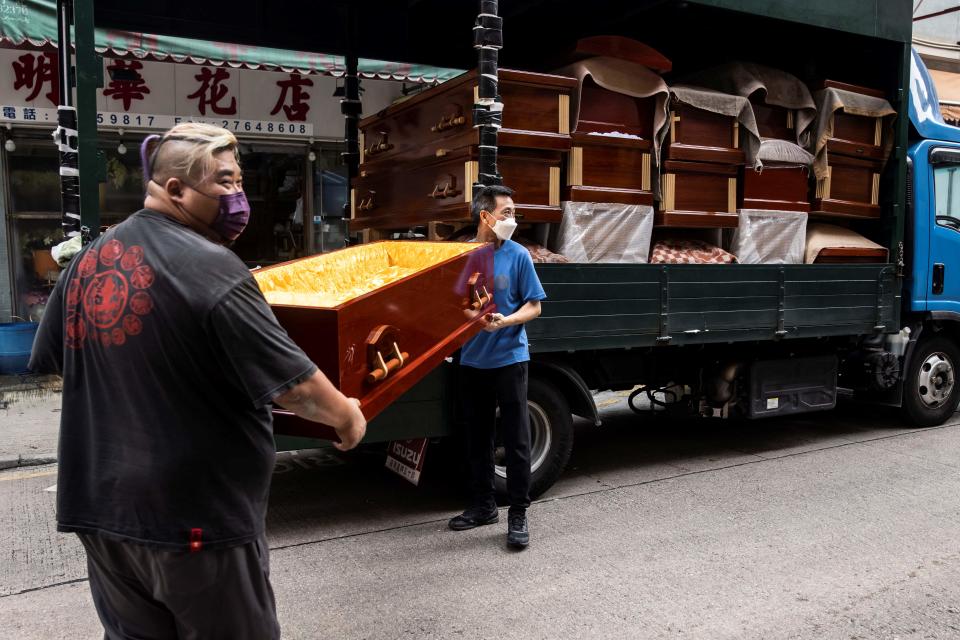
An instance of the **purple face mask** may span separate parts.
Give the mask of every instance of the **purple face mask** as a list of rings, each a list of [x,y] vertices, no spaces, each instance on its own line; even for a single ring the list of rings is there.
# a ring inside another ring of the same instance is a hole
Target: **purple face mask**
[[[211,229],[225,240],[229,242],[235,240],[243,231],[248,223],[250,215],[250,207],[244,192],[240,191],[233,193],[218,196],[219,202],[219,209],[217,217],[211,225]]]

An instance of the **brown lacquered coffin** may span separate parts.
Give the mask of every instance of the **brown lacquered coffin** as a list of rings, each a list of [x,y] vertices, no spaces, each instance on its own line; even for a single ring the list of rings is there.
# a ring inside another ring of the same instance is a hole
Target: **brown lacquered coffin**
[[[830,154],[826,176],[817,181],[812,211],[838,217],[875,218],[880,217],[879,191],[881,164],[879,160],[864,159],[837,154]]]
[[[564,200],[578,202],[613,202],[627,204],[653,205],[651,151],[652,145],[649,140],[606,136],[575,132],[572,136],[573,144],[567,160],[567,179]]]
[[[676,101],[672,107],[670,118],[670,131],[664,156],[666,160],[725,163],[741,165],[745,163],[745,155],[739,144],[739,123],[736,118],[696,108]]]
[[[757,209],[810,212],[809,195],[809,180],[810,170],[806,167],[779,167],[775,165],[768,165],[760,172],[748,167],[744,169],[738,206],[743,209]]]
[[[467,147],[440,157],[403,162],[381,164],[373,169],[367,164],[353,184],[351,230],[422,225],[432,221],[470,221],[471,186],[476,182],[479,168],[476,147]],[[556,151],[531,149],[501,148],[497,162],[504,183],[513,189],[517,216],[522,222],[559,222],[561,217],[560,201],[561,153]]]
[[[761,101],[755,92],[750,99],[759,134],[763,138],[773,138],[792,141],[797,141],[797,134],[795,130],[795,118],[794,111],[777,105],[769,105]]]
[[[370,420],[481,329],[482,315],[493,311],[492,296],[493,250],[492,244],[427,242],[378,242],[288,262],[257,271],[253,274],[282,327],[344,394],[360,399],[363,414]],[[332,430],[277,409],[275,413],[275,432],[287,435],[332,437]]]
[[[666,161],[661,169],[661,198],[655,220],[655,225],[675,227],[704,227],[717,228],[738,226],[737,202],[738,166],[731,164]]]
[[[473,128],[472,111],[477,95],[477,74],[474,70],[390,107],[360,122],[361,165],[371,165],[386,161],[423,159],[478,144],[478,131]],[[570,93],[577,84],[575,79],[561,76],[500,69],[498,73],[498,88],[504,107],[502,125],[497,139],[500,146],[566,151],[570,146]]]

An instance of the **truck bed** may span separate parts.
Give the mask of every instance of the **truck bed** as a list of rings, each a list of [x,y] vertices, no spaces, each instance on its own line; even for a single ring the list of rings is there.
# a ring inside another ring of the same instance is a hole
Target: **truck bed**
[[[541,317],[527,326],[531,352],[542,353],[561,351],[643,347],[870,334],[879,331],[896,331],[900,307],[900,288],[894,264],[800,265],[660,265],[638,264],[537,264],[537,271],[548,296]]]

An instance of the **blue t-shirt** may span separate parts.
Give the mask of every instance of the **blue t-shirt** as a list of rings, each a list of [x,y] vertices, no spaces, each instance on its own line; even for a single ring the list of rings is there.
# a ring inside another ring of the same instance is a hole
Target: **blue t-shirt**
[[[527,302],[546,299],[546,295],[536,273],[532,259],[525,248],[512,240],[506,240],[494,254],[494,300],[498,312],[509,317]],[[465,344],[462,349],[460,361],[462,365],[483,369],[497,368],[516,363],[530,361],[526,329],[522,324],[503,328],[493,332],[483,331]]]

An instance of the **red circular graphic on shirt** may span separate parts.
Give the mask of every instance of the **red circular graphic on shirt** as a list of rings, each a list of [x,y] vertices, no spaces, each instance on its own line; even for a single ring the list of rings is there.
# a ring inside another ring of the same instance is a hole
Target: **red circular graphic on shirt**
[[[137,245],[133,245],[125,251],[121,260],[121,268],[124,270],[129,271],[140,265],[143,261],[144,257],[144,252],[143,248]]]
[[[128,335],[134,336],[140,334],[142,330],[142,322],[140,318],[135,315],[126,315],[123,319],[122,323],[123,329]]]
[[[78,313],[72,313],[67,317],[66,324],[66,343],[69,348],[78,349],[82,347],[86,338],[87,330],[86,324],[82,316]]]
[[[73,309],[79,303],[81,292],[81,287],[80,278],[75,278],[68,284],[66,299],[67,307]]]
[[[114,325],[124,313],[128,297],[128,286],[123,274],[115,270],[111,270],[96,275],[87,286],[83,298],[84,313],[95,328],[106,329]]]
[[[113,329],[110,333],[112,344],[119,346],[124,344],[126,340],[126,334],[124,330],[118,327]]]
[[[85,278],[91,276],[96,270],[98,254],[96,249],[89,249],[81,259],[78,268],[78,275]]]
[[[138,291],[131,297],[129,307],[134,314],[142,316],[148,314],[153,308],[153,301],[149,294],[144,291]]]
[[[105,266],[113,266],[118,258],[123,254],[124,247],[122,243],[115,239],[113,239],[106,242],[101,249],[100,254],[100,263]]]
[[[154,273],[151,267],[147,265],[141,265],[136,268],[130,276],[130,281],[132,286],[137,289],[145,289],[151,287],[154,281]]]

